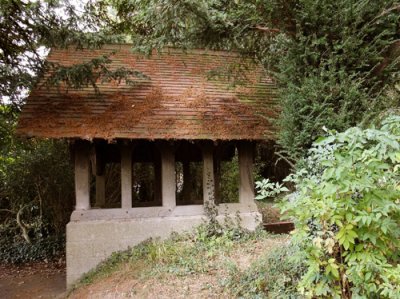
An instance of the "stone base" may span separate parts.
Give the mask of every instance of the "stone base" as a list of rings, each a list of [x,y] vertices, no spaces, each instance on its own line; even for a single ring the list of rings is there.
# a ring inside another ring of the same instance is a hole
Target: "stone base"
[[[99,220],[89,220],[71,221],[67,226],[67,241],[66,248],[67,270],[67,287],[70,287],[79,280],[81,276],[98,265],[102,261],[109,257],[113,252],[125,250],[142,242],[150,238],[168,238],[172,232],[179,232],[188,231],[201,224],[206,217],[202,215],[191,215],[189,216],[175,216],[125,219]],[[258,212],[253,211],[251,212],[240,212],[241,226],[252,231],[260,224],[261,216]],[[227,215],[221,215],[217,217],[221,222]],[[236,214],[230,214],[230,217],[236,217]]]

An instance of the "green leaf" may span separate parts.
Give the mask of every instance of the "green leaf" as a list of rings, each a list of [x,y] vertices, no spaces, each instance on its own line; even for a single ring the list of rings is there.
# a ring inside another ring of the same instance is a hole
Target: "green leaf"
[[[350,245],[349,241],[346,239],[344,239],[343,244],[344,249],[347,250],[349,249]]]
[[[331,272],[335,278],[339,278],[339,272],[337,268],[332,267]]]
[[[353,230],[348,230],[347,229],[346,234],[354,239],[358,237],[357,233]]]

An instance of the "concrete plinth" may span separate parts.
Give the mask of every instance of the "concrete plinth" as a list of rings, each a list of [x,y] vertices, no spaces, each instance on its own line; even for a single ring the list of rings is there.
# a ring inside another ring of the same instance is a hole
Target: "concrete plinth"
[[[157,217],[123,219],[101,220],[91,220],[71,221],[67,226],[67,243],[66,247],[67,263],[67,287],[70,287],[79,280],[82,275],[95,267],[102,261],[109,257],[113,252],[125,250],[150,238],[168,238],[172,232],[178,232],[189,231],[204,222],[205,216],[201,215],[187,216],[179,216]],[[261,217],[257,211],[247,212],[239,213],[241,220],[241,226],[250,230],[254,230],[259,224]],[[218,216],[218,220],[222,221],[227,214]],[[232,213],[228,217],[235,217],[236,213]]]

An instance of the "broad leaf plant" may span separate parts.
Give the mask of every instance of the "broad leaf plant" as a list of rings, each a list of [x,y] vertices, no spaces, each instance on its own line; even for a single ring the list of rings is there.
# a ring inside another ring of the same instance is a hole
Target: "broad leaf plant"
[[[281,207],[286,216],[295,221],[296,229],[293,234],[295,240],[300,243],[306,253],[308,270],[298,286],[300,292],[307,298],[400,298],[400,131],[400,116],[388,116],[378,128],[361,129],[355,126],[342,133],[330,132],[329,136],[317,140],[310,151],[309,157],[303,163],[304,167],[287,179],[296,184],[295,197],[282,203]]]

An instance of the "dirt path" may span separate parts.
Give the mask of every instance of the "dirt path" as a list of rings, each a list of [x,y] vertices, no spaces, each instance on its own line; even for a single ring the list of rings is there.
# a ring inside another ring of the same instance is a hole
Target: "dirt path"
[[[63,298],[65,290],[65,266],[61,263],[34,263],[22,266],[0,265],[0,298],[4,299],[15,298]]]

